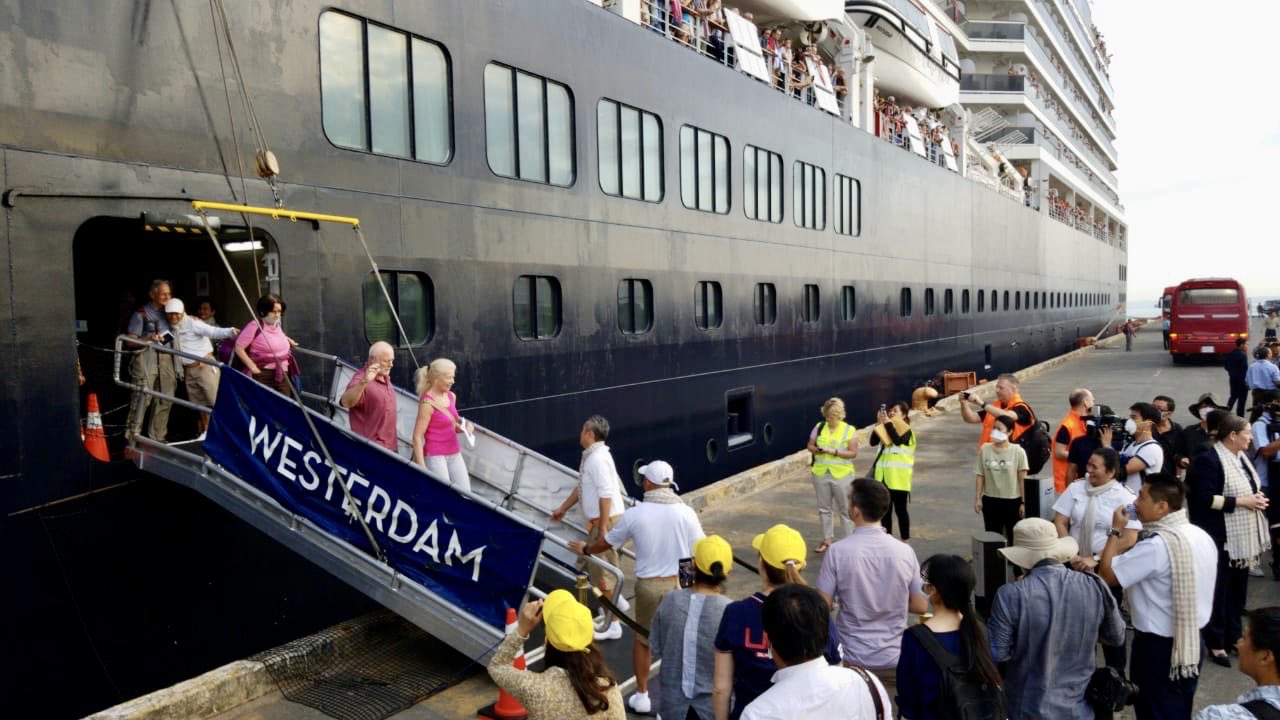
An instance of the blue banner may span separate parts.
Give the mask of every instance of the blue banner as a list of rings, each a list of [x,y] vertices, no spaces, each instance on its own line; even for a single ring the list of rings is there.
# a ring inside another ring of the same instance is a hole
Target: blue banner
[[[357,548],[369,551],[369,542],[355,516],[364,519],[391,565],[400,573],[499,629],[504,627],[506,607],[520,607],[541,546],[541,533],[461,494],[389,452],[354,439],[316,413],[311,418],[338,467],[331,468],[296,404],[237,372],[224,372],[204,447],[210,458],[238,477],[275,499],[280,505]],[[348,488],[356,507],[349,508],[339,483]]]

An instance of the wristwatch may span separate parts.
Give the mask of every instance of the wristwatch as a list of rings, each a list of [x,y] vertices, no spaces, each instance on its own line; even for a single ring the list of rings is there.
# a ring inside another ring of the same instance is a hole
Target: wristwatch
[[[1113,527],[1108,529],[1107,535],[1110,537],[1118,538],[1122,537],[1122,532]]]

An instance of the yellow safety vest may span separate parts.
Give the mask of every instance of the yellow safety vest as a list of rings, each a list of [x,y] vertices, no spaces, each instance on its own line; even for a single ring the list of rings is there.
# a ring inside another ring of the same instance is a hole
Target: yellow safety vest
[[[883,483],[890,489],[910,492],[917,441],[916,434],[912,431],[910,439],[906,445],[888,444],[884,445],[874,468],[874,479]]]
[[[854,471],[853,460],[839,457],[824,453],[815,453],[811,470],[816,477],[828,472],[834,478],[839,479],[848,475]],[[849,423],[842,422],[835,428],[829,426],[824,422],[816,426],[821,430],[814,441],[817,447],[835,447],[841,449],[847,448],[850,436],[856,431]]]

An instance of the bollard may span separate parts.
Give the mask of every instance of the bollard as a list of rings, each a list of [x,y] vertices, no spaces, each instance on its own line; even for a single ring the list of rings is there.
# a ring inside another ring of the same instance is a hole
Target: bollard
[[[1053,505],[1057,498],[1053,477],[1043,478],[1026,477],[1025,482],[1025,518],[1038,517],[1052,522],[1054,515]]]
[[[977,581],[975,592],[975,608],[984,620],[989,616],[991,605],[998,589],[1009,580],[1008,564],[998,550],[1006,546],[1006,539],[1002,534],[994,532],[982,532],[974,535],[972,539],[972,549],[974,568]]]

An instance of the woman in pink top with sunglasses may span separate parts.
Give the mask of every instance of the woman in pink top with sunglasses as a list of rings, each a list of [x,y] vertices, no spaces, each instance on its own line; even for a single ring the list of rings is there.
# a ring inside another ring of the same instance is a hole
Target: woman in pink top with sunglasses
[[[457,411],[456,395],[450,390],[455,381],[456,365],[448,359],[438,358],[425,367],[419,369],[415,376],[415,383],[420,402],[412,437],[413,461],[422,466],[438,478],[446,481],[458,491],[470,492],[470,478],[462,456],[457,434],[464,431],[464,424]]]

